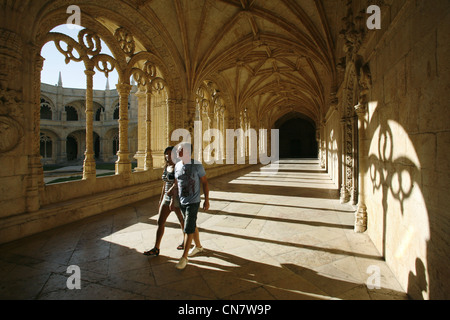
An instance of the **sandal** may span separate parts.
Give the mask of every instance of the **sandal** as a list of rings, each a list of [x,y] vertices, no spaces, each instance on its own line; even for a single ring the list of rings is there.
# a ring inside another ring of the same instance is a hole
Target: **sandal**
[[[146,251],[142,254],[149,256],[158,256],[160,252],[160,250],[159,249],[155,247],[155,248],[152,249],[148,251]]]
[[[184,242],[182,243],[179,245],[178,244],[177,250],[183,250],[184,248]]]

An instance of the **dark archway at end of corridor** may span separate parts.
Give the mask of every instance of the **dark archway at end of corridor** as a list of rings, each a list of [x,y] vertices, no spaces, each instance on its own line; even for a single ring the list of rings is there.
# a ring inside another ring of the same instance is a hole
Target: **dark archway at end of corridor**
[[[279,154],[280,158],[318,158],[318,144],[316,140],[316,127],[314,121],[308,117],[298,112],[291,112],[278,119],[275,123],[275,128],[279,130]]]

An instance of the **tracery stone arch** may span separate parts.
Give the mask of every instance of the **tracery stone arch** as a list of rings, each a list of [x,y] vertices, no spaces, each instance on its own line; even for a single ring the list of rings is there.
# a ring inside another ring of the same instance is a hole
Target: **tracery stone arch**
[[[105,108],[102,106],[98,106],[95,112],[94,119],[94,121],[99,121],[103,120],[103,116],[105,111]]]
[[[119,134],[117,131],[112,138],[112,152],[113,156],[116,156],[119,149]]]
[[[203,154],[196,154],[198,160],[205,156],[205,162],[209,164],[215,163],[218,164],[222,164],[225,157],[225,145],[226,129],[228,129],[228,111],[226,99],[216,82],[209,80],[204,80],[196,90],[196,102],[195,121],[201,121],[202,131],[194,134],[200,135],[198,143],[201,143],[204,151]]]
[[[76,40],[61,33],[51,32],[45,37],[45,42],[53,41],[56,47],[66,58],[66,63],[71,61],[84,62],[86,78],[86,149],[83,170],[83,180],[95,177],[94,143],[92,136],[94,115],[93,88],[93,76],[96,70],[104,73],[107,78],[111,71],[116,70],[119,76],[119,82],[117,89],[119,96],[119,113],[118,117],[120,138],[119,142],[118,159],[116,163],[116,174],[131,174],[131,163],[129,157],[128,134],[128,122],[129,96],[131,91],[130,78],[134,78],[140,87],[146,87],[148,99],[144,101],[147,105],[141,104],[138,108],[146,110],[147,119],[143,120],[148,128],[145,135],[140,134],[140,139],[147,139],[147,147],[145,153],[146,165],[141,167],[152,168],[151,146],[151,111],[150,107],[152,90],[162,90],[165,86],[165,80],[156,72],[157,68],[155,64],[150,61],[154,56],[146,51],[135,52],[136,46],[134,37],[129,30],[123,27],[118,27],[108,39],[108,43],[112,43],[114,57],[102,52],[100,37],[97,33],[87,28],[80,31]]]
[[[40,103],[40,119],[53,120],[53,116],[54,110],[52,105],[49,101],[42,97],[41,96]]]
[[[40,135],[40,147],[41,157],[42,157],[44,161],[50,158],[52,158],[53,154],[53,141],[51,137],[45,133],[41,132]]]
[[[102,157],[103,161],[108,162],[112,162],[117,160],[117,158],[116,154],[118,150],[119,144],[119,140],[118,127],[114,127],[116,128],[111,128],[101,137],[101,141],[100,150]]]
[[[112,120],[118,120],[119,118],[119,103],[117,103],[114,108],[112,114]]]
[[[217,150],[217,154],[215,156],[216,163],[222,163],[225,158],[225,144],[227,124],[226,121],[226,114],[227,110],[225,102],[221,95],[218,94],[214,100],[214,113],[215,117],[216,127],[219,133],[219,142],[218,140],[219,145]]]
[[[194,143],[193,141],[194,148],[195,158],[200,161],[204,158],[203,150],[205,150],[209,143],[203,139],[205,132],[210,132],[207,130],[212,129],[212,123],[211,114],[214,108],[213,95],[214,91],[210,85],[209,88],[205,80],[196,90],[196,107],[195,111],[194,120],[201,124],[201,128],[197,126],[198,131],[194,132],[193,130]],[[211,154],[207,153],[205,161],[209,163],[210,161],[210,155]],[[198,143],[201,147],[199,149]],[[209,137],[205,137],[209,140]]]
[[[40,119],[43,120],[52,120],[52,114],[53,114],[51,109],[48,104],[41,104],[40,109]]]
[[[64,110],[66,114],[66,120],[69,121],[78,121],[79,119],[79,114],[76,108],[71,105],[66,105]]]
[[[151,142],[149,146],[145,150],[150,147],[154,162],[153,167],[162,167],[164,164],[164,150],[169,144],[169,114],[168,91],[165,87],[159,90],[154,90],[152,94],[151,107],[151,117],[147,123],[151,123],[151,132],[150,136]],[[151,119],[157,119],[157,121],[151,121]]]
[[[341,203],[349,202],[353,205],[357,205],[357,209],[355,213],[355,232],[364,232],[367,227],[367,212],[362,189],[364,185],[364,174],[365,160],[360,150],[360,146],[365,130],[367,110],[368,96],[371,85],[371,76],[369,66],[363,63],[362,58],[357,55],[350,55],[351,60],[347,62],[343,84],[341,109],[342,113],[341,123],[342,151],[342,182],[340,192],[340,197]]]
[[[79,154],[78,149],[79,151],[79,145],[80,141],[78,137],[74,134],[69,134],[66,139],[66,151],[67,161],[73,161],[78,159]]]
[[[153,159],[152,150],[155,149],[158,157],[158,165],[162,167],[163,161],[163,151],[168,143],[168,126],[165,124],[157,126],[152,126],[152,118],[155,116],[167,124],[169,115],[169,108],[167,92],[166,88],[167,84],[161,72],[154,61],[153,55],[148,52],[139,52],[128,62],[131,67],[130,74],[137,83],[138,91],[137,95],[138,101],[138,149],[135,157],[138,161],[137,171],[147,170],[153,168]],[[123,39],[125,48],[132,51],[132,45],[124,43],[128,40]]]

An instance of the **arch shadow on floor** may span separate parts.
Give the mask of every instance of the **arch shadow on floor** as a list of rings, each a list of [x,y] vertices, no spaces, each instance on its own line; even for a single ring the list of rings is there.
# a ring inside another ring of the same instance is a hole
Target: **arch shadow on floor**
[[[176,248],[182,238],[181,229],[174,214],[169,215],[159,257],[148,257],[141,254],[153,246],[157,225],[157,208],[159,197],[154,197],[24,239],[0,246],[0,299],[161,299],[166,300],[213,299],[280,300],[325,299],[407,299],[406,295],[367,235],[353,233],[354,212],[352,206],[339,204],[332,182],[315,160],[291,160],[280,164],[285,170],[266,176],[263,166],[253,166],[228,175],[210,179],[211,210],[199,213],[198,221],[204,253],[190,259],[187,269],[180,271],[174,267],[181,254]],[[69,265],[79,266],[81,273],[81,290],[69,290],[66,283],[70,276],[66,271]],[[366,272],[371,265],[380,271],[380,288],[369,289],[371,274]],[[320,188],[307,188],[316,180],[326,184]]]

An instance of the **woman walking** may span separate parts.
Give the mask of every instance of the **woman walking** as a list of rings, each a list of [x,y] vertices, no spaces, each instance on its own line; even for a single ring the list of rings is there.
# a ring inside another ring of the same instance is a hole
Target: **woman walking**
[[[171,156],[173,148],[172,146],[166,148],[164,152],[165,162],[164,173],[163,171],[162,179],[164,182],[159,203],[159,212],[158,227],[156,235],[156,239],[154,247],[150,250],[144,252],[144,255],[153,256],[158,256],[160,252],[160,244],[164,233],[166,220],[171,212],[171,210],[169,206],[173,196],[174,198],[174,210],[177,216],[180,223],[182,232],[184,238],[184,221],[182,213],[181,213],[178,195],[171,196],[167,194],[168,191],[173,185],[175,177],[174,172],[175,165],[173,161]],[[184,240],[177,248],[179,250],[184,250]]]

